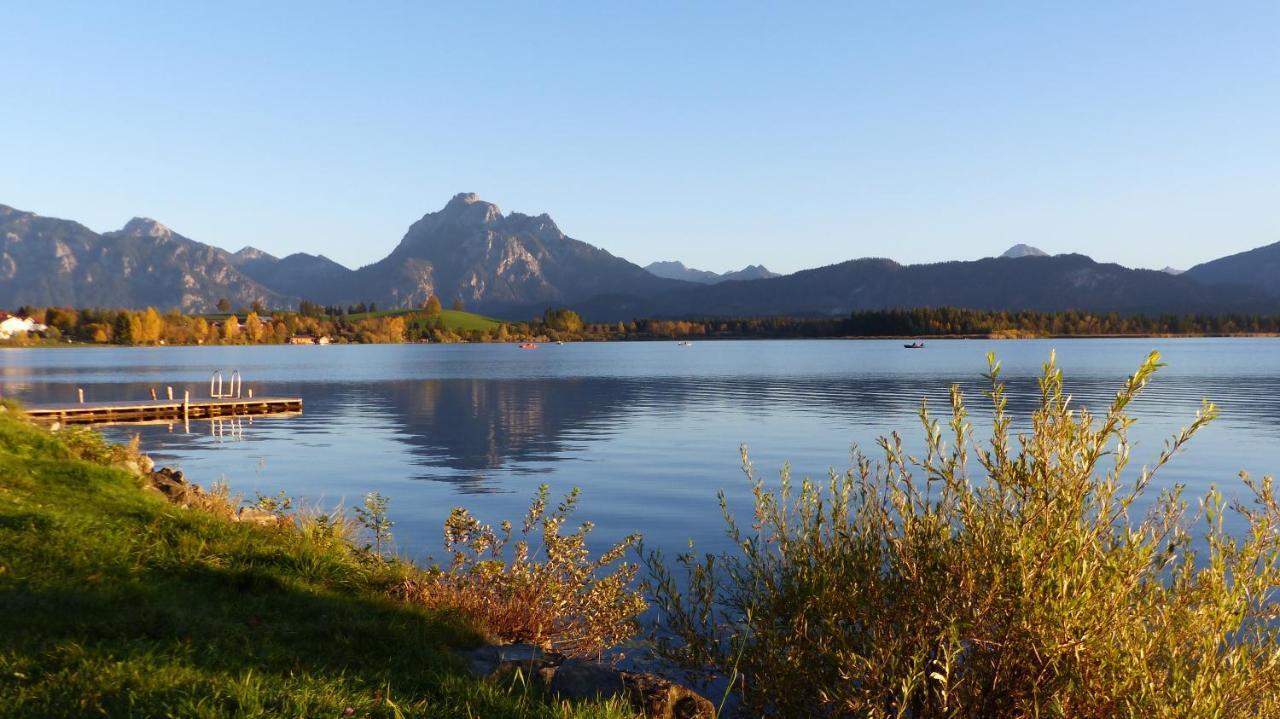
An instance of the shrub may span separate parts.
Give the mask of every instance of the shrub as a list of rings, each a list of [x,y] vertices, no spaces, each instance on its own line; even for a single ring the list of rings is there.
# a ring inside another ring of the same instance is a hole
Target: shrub
[[[639,567],[619,560],[640,538],[633,534],[592,561],[585,540],[593,525],[589,521],[567,536],[560,532],[577,502],[578,490],[571,491],[557,508],[548,512],[548,486],[542,485],[522,525],[521,536],[509,561],[504,555],[512,539],[512,525],[504,520],[498,531],[477,521],[465,508],[455,508],[445,525],[445,549],[452,555],[450,564],[423,577],[406,580],[398,592],[407,599],[433,608],[454,609],[501,640],[532,643],[572,656],[599,656],[603,650],[632,637],[637,630],[636,617],[647,608],[642,596],[632,586]],[[541,541],[535,548],[531,541]]]
[[[89,427],[77,426],[69,426],[62,429],[58,434],[70,458],[106,465],[119,465],[129,463],[137,465],[140,459],[140,436],[136,434],[132,435],[126,444],[117,444],[109,442],[100,434]]]
[[[691,553],[678,557],[679,579],[656,553],[647,555],[654,599],[663,617],[657,650],[689,667],[728,676],[753,715],[847,715],[865,717],[1127,717],[1280,716],[1280,601],[1280,511],[1270,479],[1242,478],[1254,501],[1230,505],[1247,529],[1234,535],[1223,526],[1227,505],[1216,487],[1190,512],[1179,485],[1151,496],[1154,473],[1216,414],[1208,403],[1149,468],[1129,474],[1128,407],[1160,365],[1153,352],[1100,417],[1072,404],[1052,359],[1045,367],[1029,432],[1013,437],[998,363],[989,357],[994,426],[989,444],[975,445],[959,388],[952,388],[950,419],[945,428],[921,406],[927,449],[921,459],[907,455],[897,434],[878,442],[883,458],[878,464],[855,450],[853,468],[822,486],[806,480],[794,488],[784,469],[780,487],[768,490],[742,457],[755,491],[754,522],[745,528],[725,509],[734,552],[699,559]],[[969,472],[971,451],[982,471]],[[1138,516],[1144,496],[1151,506]]]
[[[365,547],[365,551],[372,551],[378,556],[382,556],[385,547],[389,547],[392,540],[391,529],[394,524],[390,519],[388,513],[388,507],[389,499],[377,492],[370,492],[365,496],[362,507],[355,507],[356,521],[372,537],[372,542]]]

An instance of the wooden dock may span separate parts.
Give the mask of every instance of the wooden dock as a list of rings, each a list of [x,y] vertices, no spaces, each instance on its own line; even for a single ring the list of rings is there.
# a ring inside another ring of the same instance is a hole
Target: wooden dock
[[[189,399],[169,399],[55,404],[25,407],[25,412],[31,419],[68,424],[101,424],[139,422],[180,421],[238,416],[297,414],[302,411],[302,399],[291,397],[236,397]]]

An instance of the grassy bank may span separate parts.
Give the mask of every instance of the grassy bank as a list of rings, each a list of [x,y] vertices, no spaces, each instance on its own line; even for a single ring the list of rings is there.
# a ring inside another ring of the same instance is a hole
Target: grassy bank
[[[460,310],[443,309],[438,316],[442,327],[454,332],[478,330],[487,331],[496,328],[504,322],[486,316]],[[386,310],[348,315],[347,318],[353,321],[363,319],[385,317],[412,317],[423,314],[421,309],[402,309],[398,310]]]
[[[213,512],[184,508],[142,488],[138,476],[107,465],[121,458],[89,433],[53,434],[23,422],[9,412],[0,414],[0,714],[8,717],[157,716],[206,717],[310,716],[551,717],[626,716],[616,705],[554,703],[525,688],[471,677],[452,651],[481,642],[478,632],[448,611],[432,610],[392,599],[388,591],[413,570],[395,562],[373,561],[348,545],[316,533],[231,522]]]

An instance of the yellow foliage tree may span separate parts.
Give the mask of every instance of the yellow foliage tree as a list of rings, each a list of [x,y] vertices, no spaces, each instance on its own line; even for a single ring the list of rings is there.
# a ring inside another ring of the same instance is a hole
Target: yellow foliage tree
[[[261,341],[263,330],[262,324],[257,313],[252,311],[246,316],[245,327],[246,333],[250,342],[257,343]]]
[[[154,307],[149,307],[140,315],[138,329],[134,341],[140,344],[157,344],[161,338],[164,324],[160,315]]]
[[[223,339],[230,341],[234,341],[239,335],[239,320],[234,314],[227,317],[223,325]]]

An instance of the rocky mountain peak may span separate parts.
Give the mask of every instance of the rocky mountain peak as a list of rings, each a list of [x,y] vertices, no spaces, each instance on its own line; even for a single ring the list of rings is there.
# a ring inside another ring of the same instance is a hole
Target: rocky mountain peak
[[[503,214],[495,204],[483,200],[475,193],[457,193],[438,214],[463,224],[486,224],[503,219]]]
[[[1011,247],[1000,256],[1006,258],[1017,258],[1033,256],[1034,257],[1044,257],[1049,255],[1045,251],[1030,245],[1019,243]]]
[[[684,271],[689,269],[682,261],[655,261],[644,267],[651,272],[666,271]]]
[[[231,255],[238,262],[249,262],[259,260],[274,260],[278,258],[260,249],[250,246],[246,246]]]
[[[126,223],[120,232],[122,235],[138,237],[170,238],[173,234],[171,229],[154,219],[143,217],[134,217]]]

